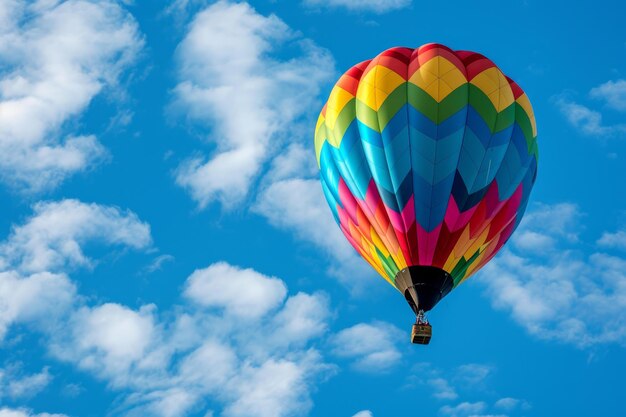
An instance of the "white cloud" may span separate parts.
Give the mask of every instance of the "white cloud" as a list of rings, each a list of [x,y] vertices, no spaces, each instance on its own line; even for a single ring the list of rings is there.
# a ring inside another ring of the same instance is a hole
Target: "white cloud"
[[[403,333],[397,328],[390,324],[382,322],[374,322],[370,324],[362,323],[340,331],[332,337],[331,344],[333,347],[333,353],[339,357],[346,358],[353,360],[353,365],[357,370],[365,372],[378,372],[387,370],[397,364],[401,358],[401,354],[396,345],[402,337]]]
[[[353,415],[352,417],[373,417],[373,413],[369,410],[363,410]]]
[[[583,104],[577,102],[569,98],[567,94],[561,94],[561,95],[553,97],[553,101],[570,124],[586,135],[603,137],[620,136],[626,134],[626,123],[606,123],[601,112]],[[591,98],[603,101],[608,107],[618,111],[626,111],[626,80],[620,79],[616,80],[610,80],[590,90],[589,95]]]
[[[318,379],[334,371],[311,344],[325,334],[330,313],[326,297],[321,294],[297,293],[286,298],[286,286],[279,278],[267,277],[255,271],[219,263],[193,273],[188,279],[184,291],[185,297],[211,294],[198,289],[199,281],[210,279],[212,291],[229,293],[232,282],[244,284],[247,288],[261,291],[247,301],[263,305],[251,317],[246,309],[240,314],[238,302],[227,297],[212,299],[209,305],[228,309],[231,300],[236,308],[227,314],[207,309],[195,302],[175,307],[159,316],[155,305],[146,305],[137,309],[112,303],[91,307],[84,306],[76,310],[65,324],[49,334],[51,356],[74,365],[104,381],[121,395],[114,413],[129,416],[146,416],[178,417],[201,411],[210,414],[211,410],[206,410],[206,400],[222,406],[221,416],[278,417],[305,414],[312,406],[310,394]],[[272,301],[265,304],[257,299],[260,293]],[[219,281],[214,279],[220,271],[226,271]]]
[[[319,179],[290,178],[272,183],[268,188],[261,193],[254,210],[265,216],[275,226],[294,230],[299,237],[310,241],[327,250],[335,256],[341,259],[347,259],[354,255],[355,251],[346,240],[335,221],[325,201]]]
[[[54,353],[61,358],[80,358],[77,364],[80,368],[88,370],[95,373],[99,376],[109,378],[116,385],[122,385],[133,367],[146,357],[146,351],[156,331],[153,314],[154,306],[150,305],[143,306],[138,312],[117,304],[109,303],[92,308],[84,307],[74,312],[71,327],[71,334],[67,335],[72,342],[66,344],[57,342],[54,346]]]
[[[473,414],[467,417],[509,417],[508,415],[502,414],[484,414],[476,415],[478,414]]]
[[[407,379],[406,389],[416,385],[426,385],[432,392],[432,396],[440,400],[450,401],[458,399],[460,396],[459,392],[470,390],[477,391],[484,390],[487,385],[488,377],[495,371],[491,365],[473,363],[463,364],[447,371],[436,367],[429,363],[419,363],[413,366],[411,375]]]
[[[536,203],[531,211],[526,213],[520,225],[512,237],[512,242],[519,250],[528,252],[543,253],[554,248],[560,240],[564,240],[573,243],[577,242],[580,229],[580,222],[582,215],[579,208],[576,204],[566,202],[550,205]]]
[[[148,224],[141,222],[135,214],[129,211],[123,211],[114,207],[83,203],[77,200],[64,200],[56,202],[36,203],[33,208],[34,213],[23,225],[13,228],[11,235],[0,247],[0,255],[18,270],[28,272],[35,272],[60,269],[66,266],[91,266],[91,261],[82,253],[81,246],[88,241],[100,241],[109,245],[121,245],[137,249],[147,248],[151,243],[150,228]]]
[[[330,273],[338,278],[355,294],[363,293],[368,286],[376,283],[377,277],[373,270],[358,254],[347,241],[336,224],[324,198],[320,182],[317,178],[301,178],[296,177],[280,180],[272,183],[261,191],[255,204],[253,210],[267,218],[269,222],[277,227],[293,231],[299,239],[311,242],[324,250],[332,258]],[[278,172],[286,172],[279,167]],[[384,285],[381,281],[378,285]],[[270,172],[270,177],[274,174]]]
[[[480,414],[486,409],[486,404],[481,401],[479,402],[464,402],[460,403],[455,406],[445,405],[440,408],[440,413],[447,416],[456,417],[462,417]]]
[[[319,337],[327,331],[327,321],[329,317],[329,303],[327,297],[320,293],[310,294],[300,292],[288,299],[284,305],[283,309],[273,317],[270,325],[275,331],[275,337],[278,340],[269,340],[273,343],[286,346],[294,344],[305,344],[312,339]]]
[[[35,374],[25,375],[21,368],[21,364],[11,364],[0,370],[0,401],[4,395],[13,399],[30,398],[36,395],[40,392],[45,389],[52,379],[52,376],[49,372],[48,368],[44,367],[40,372]]]
[[[240,201],[248,194],[252,185],[268,158],[282,146],[286,137],[292,138],[304,134],[298,130],[298,122],[316,104],[320,84],[328,79],[334,70],[333,60],[328,53],[308,40],[302,40],[282,21],[274,15],[262,16],[246,3],[234,3],[219,1],[197,14],[189,26],[189,31],[178,48],[180,82],[174,90],[174,107],[183,110],[190,119],[210,127],[209,141],[216,144],[216,150],[212,155],[194,157],[180,165],[176,175],[177,183],[188,190],[201,208],[216,199],[228,206]],[[289,60],[281,60],[275,57],[278,47],[283,45],[294,46],[300,50],[300,55]]]
[[[169,262],[173,262],[175,259],[173,255],[167,254],[161,254],[163,255],[156,256],[151,263],[142,269],[142,273],[149,274],[153,273],[162,269],[164,264]]]
[[[455,380],[460,383],[473,386],[477,386],[482,384],[488,376],[492,374],[494,369],[492,366],[481,364],[470,363],[459,366],[456,371]]]
[[[135,20],[114,1],[99,1],[70,0],[63,2],[25,2],[3,1],[0,5],[0,59],[3,63],[0,74],[0,177],[13,187],[38,191],[54,187],[71,174],[91,168],[105,156],[106,152],[95,136],[75,134],[68,129],[88,107],[92,99],[106,88],[115,87],[121,75],[135,59],[144,44]]]
[[[582,243],[577,240],[578,222],[570,223],[565,229],[555,228],[551,222],[535,223],[532,227],[535,232],[544,234],[555,242],[554,247],[543,252],[529,251],[519,247],[506,249],[489,263],[477,276],[477,280],[485,285],[494,307],[508,311],[515,320],[534,336],[544,339],[553,339],[583,347],[604,343],[626,344],[626,271],[626,259],[599,252],[588,254],[582,253]],[[543,217],[545,213],[558,213],[557,206],[541,205],[532,216]]]
[[[586,106],[561,96],[556,98],[554,101],[557,107],[565,117],[568,122],[574,127],[579,130],[584,134],[592,136],[612,136],[626,132],[626,124],[607,124],[603,121],[603,117],[601,113]]]
[[[620,79],[615,81],[611,80],[590,90],[590,96],[593,98],[605,101],[609,107],[619,111],[626,111],[626,80]]]
[[[502,410],[510,411],[514,409],[520,404],[520,400],[515,398],[509,397],[505,397],[495,401],[497,402],[493,405],[497,408],[504,409]]]
[[[67,311],[74,299],[76,292],[76,287],[65,275],[43,272],[24,277],[13,271],[0,272],[0,342],[3,340],[10,326],[14,324],[31,323],[45,325],[50,320],[54,320]]]
[[[244,365],[235,381],[231,384],[232,390],[229,394],[236,398],[224,409],[223,416],[228,417],[247,417],[251,416],[266,417],[278,417],[290,415],[305,415],[313,405],[308,395],[310,380],[319,370],[320,356],[315,352],[309,352],[304,356],[303,363],[298,364],[288,360],[277,360],[271,359],[257,367]]]
[[[621,230],[616,232],[604,232],[600,239],[597,242],[597,244],[603,247],[619,249],[626,250],[626,231]]]
[[[449,383],[447,379],[440,377],[436,377],[428,380],[427,383],[433,391],[433,396],[438,399],[449,400],[454,400],[458,398],[458,395],[454,387]]]
[[[63,414],[55,414],[43,413],[35,414],[30,410],[22,408],[18,409],[14,409],[6,407],[2,407],[4,408],[0,408],[0,417],[68,417]]]
[[[264,182],[273,183],[283,180],[298,178],[307,178],[318,177],[318,169],[315,158],[314,150],[309,146],[308,148],[299,143],[292,143],[284,152],[277,155],[273,160],[269,171],[263,179]]]
[[[412,0],[304,0],[304,4],[310,6],[331,7],[335,8],[340,7],[353,11],[364,11],[378,13],[384,13],[405,8],[411,5]]]
[[[35,203],[33,215],[21,225],[13,226],[11,234],[0,246],[0,342],[12,324],[26,323],[41,327],[50,328],[54,322],[69,311],[76,301],[76,287],[61,270],[68,266],[91,266],[91,260],[82,252],[82,246],[88,242],[99,241],[109,245],[119,245],[138,249],[145,248],[151,243],[150,228],[131,212],[124,212],[114,207],[83,203],[76,200],[64,200],[57,202]]]
[[[243,269],[221,262],[204,269],[197,270],[189,277],[185,291],[185,296],[202,306],[219,308],[224,309],[227,313],[243,318],[259,318],[282,303],[287,291],[284,282],[278,278],[265,276],[251,269]]]

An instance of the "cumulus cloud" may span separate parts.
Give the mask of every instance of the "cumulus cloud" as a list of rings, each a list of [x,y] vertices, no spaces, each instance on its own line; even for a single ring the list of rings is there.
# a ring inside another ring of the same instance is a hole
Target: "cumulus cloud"
[[[222,405],[222,415],[236,417],[243,416],[276,417],[307,413],[311,406],[310,391],[319,378],[332,372],[332,367],[326,364],[311,342],[325,333],[329,316],[328,306],[324,295],[299,293],[286,298],[286,286],[281,280],[252,271],[220,263],[204,269],[229,268],[229,278],[220,280],[228,292],[228,280],[242,281],[255,288],[264,288],[265,296],[278,302],[271,309],[260,308],[253,320],[209,310],[195,303],[178,306],[160,317],[154,305],[146,305],[138,309],[111,303],[93,307],[83,307],[75,312],[66,333],[50,335],[53,356],[91,373],[122,393],[118,413],[126,415],[182,416],[206,408],[205,399]],[[196,272],[189,277],[185,286],[185,296],[199,278]],[[250,304],[259,303],[259,299],[249,299]]]
[[[54,187],[71,174],[91,168],[106,155],[106,151],[94,135],[73,133],[68,126],[75,122],[88,107],[93,98],[106,89],[117,86],[121,75],[130,67],[144,44],[135,19],[114,1],[69,0],[64,2],[29,2],[3,1],[0,6],[0,60],[4,63],[0,68],[0,178],[12,186],[23,190],[40,191]]]
[[[215,151],[209,155],[193,157],[182,164],[176,173],[176,183],[188,190],[201,208],[216,199],[228,206],[240,201],[249,194],[251,186],[267,160],[283,143],[286,137],[292,138],[299,135],[297,124],[310,110],[316,101],[321,83],[328,79],[334,68],[333,61],[329,54],[309,40],[303,40],[275,15],[265,16],[259,14],[248,4],[219,1],[195,15],[183,40],[178,48],[179,83],[174,90],[174,107],[185,112],[191,120],[209,128],[208,141],[215,144]],[[299,55],[289,60],[278,60],[276,53],[280,46],[288,46],[300,51]]]
[[[282,280],[274,277],[267,277],[251,269],[243,269],[221,262],[204,269],[197,270],[189,277],[185,291],[185,296],[202,306],[220,308],[230,314],[243,318],[256,318],[264,315],[269,311],[281,304],[287,292],[286,286]]]
[[[497,400],[494,405],[495,408],[503,410],[507,412],[511,412],[517,409],[527,410],[531,408],[530,404],[525,400],[509,397],[504,397]]]
[[[310,392],[320,379],[335,372],[333,366],[326,364],[314,343],[327,332],[330,313],[327,297],[320,293],[287,295],[287,287],[281,279],[220,262],[194,272],[185,283],[183,300],[190,301],[162,313],[152,304],[133,307],[113,302],[89,305],[88,299],[78,295],[76,287],[63,271],[74,265],[88,265],[92,262],[84,253],[84,245],[100,240],[107,244],[146,250],[151,243],[150,228],[132,213],[110,207],[65,200],[35,205],[34,214],[21,225],[15,226],[3,246],[0,275],[0,336],[4,337],[12,324],[27,323],[40,334],[48,349],[48,357],[64,362],[103,381],[121,396],[111,413],[132,416],[183,416],[202,408],[210,415],[206,400],[220,406],[224,416],[287,416],[306,413],[312,406]],[[0,378],[0,394],[18,397],[44,387],[51,376],[45,368],[41,373],[30,375],[8,374],[12,380],[7,384]],[[26,410],[5,410],[7,416],[37,416]],[[238,299],[233,289],[239,285],[244,296]]]
[[[590,90],[590,97],[606,102],[607,106],[619,111],[626,111],[626,80],[620,79],[615,81],[611,80]]]
[[[154,306],[146,305],[135,311],[119,304],[108,303],[93,308],[83,307],[73,313],[70,328],[71,333],[65,336],[72,342],[64,343],[55,342],[53,350],[58,357],[65,358],[80,358],[77,364],[81,368],[91,371],[100,376],[109,378],[117,385],[121,384],[131,371],[131,367],[144,358],[146,351],[155,331],[154,318],[152,314]]]
[[[304,4],[308,6],[315,6],[333,8],[344,8],[353,11],[359,11],[379,13],[379,14],[405,8],[411,5],[412,0],[304,0]]]
[[[403,334],[399,329],[392,325],[384,322],[375,322],[371,323],[361,323],[340,331],[332,337],[331,344],[333,348],[333,353],[339,357],[349,359],[353,361],[353,365],[357,370],[365,372],[378,372],[388,370],[399,362],[401,358],[401,354],[396,345],[401,338]]]
[[[44,272],[23,276],[14,271],[0,272],[0,342],[4,339],[10,326],[14,324],[34,323],[43,326],[50,320],[55,320],[69,309],[76,294],[76,286],[63,274],[55,274]]]
[[[20,271],[31,272],[58,270],[66,266],[91,266],[91,261],[82,252],[81,245],[88,241],[100,241],[108,245],[119,245],[139,249],[147,248],[151,243],[150,226],[140,221],[136,214],[113,207],[85,203],[71,199],[54,202],[44,202],[35,204],[33,208],[34,213],[23,225],[14,227],[7,241],[0,246],[0,255]]]
[[[298,238],[312,243],[319,247],[327,253],[331,262],[329,273],[340,279],[343,284],[351,290],[353,294],[362,294],[371,285],[376,282],[374,278],[375,274],[371,268],[357,253],[347,241],[336,224],[324,198],[320,182],[318,178],[291,177],[273,182],[261,190],[254,206],[253,210],[267,218],[270,223],[276,227],[292,231]],[[286,172],[281,166],[277,172]],[[273,175],[271,170],[269,176]]]
[[[82,245],[93,241],[137,249],[145,249],[151,244],[150,227],[145,223],[141,222],[134,213],[122,211],[118,208],[93,204],[88,204],[75,200],[64,200],[56,202],[39,203],[34,205],[32,214],[22,225],[14,226],[8,238],[0,244],[0,340],[2,340],[11,324],[30,323],[46,327],[67,312],[74,303],[76,296],[76,287],[63,270],[69,266],[90,266],[93,262],[83,253]]]
[[[565,223],[565,228],[556,227],[550,222],[529,222],[527,226],[534,232],[544,236],[554,244],[539,252],[517,245],[505,250],[488,264],[477,276],[477,280],[485,285],[487,294],[496,308],[506,311],[531,334],[542,339],[551,339],[573,344],[579,347],[587,347],[603,343],[626,344],[626,259],[597,251],[586,254],[577,238],[577,232],[581,226],[577,221]],[[548,213],[562,213],[558,205],[539,205],[529,215],[543,217]],[[611,237],[599,240],[606,245],[611,242]],[[581,214],[572,214],[572,218],[579,219]]]
[[[373,413],[371,411],[367,410],[363,410],[353,415],[352,417],[373,417]]]
[[[626,231],[621,230],[616,232],[604,232],[601,237],[597,242],[600,246],[609,248],[613,248],[617,249],[626,250]]]

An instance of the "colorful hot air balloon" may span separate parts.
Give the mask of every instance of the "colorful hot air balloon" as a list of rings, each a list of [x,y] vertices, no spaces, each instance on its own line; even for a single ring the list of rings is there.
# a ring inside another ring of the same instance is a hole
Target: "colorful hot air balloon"
[[[315,135],[315,145],[323,190],[334,217],[349,242],[376,271],[403,294],[417,317],[412,336],[413,343],[429,343],[431,330],[422,313],[430,310],[453,289],[487,263],[507,241],[521,220],[536,176],[537,162],[536,126],[531,104],[523,90],[488,59],[478,53],[452,50],[441,44],[427,44],[416,49],[392,48],[349,69],[336,83],[318,119]]]

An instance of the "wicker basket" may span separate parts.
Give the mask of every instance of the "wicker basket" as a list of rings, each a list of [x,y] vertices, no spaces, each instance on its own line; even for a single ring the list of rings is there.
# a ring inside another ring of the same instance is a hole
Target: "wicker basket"
[[[428,324],[414,324],[412,328],[411,338],[411,342],[415,344],[429,344],[432,336],[432,327]]]

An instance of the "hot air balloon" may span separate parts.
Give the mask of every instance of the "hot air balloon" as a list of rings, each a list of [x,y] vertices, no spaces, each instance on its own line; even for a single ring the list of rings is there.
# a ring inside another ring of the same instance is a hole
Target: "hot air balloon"
[[[489,59],[475,52],[453,50],[441,44],[426,44],[416,49],[397,47],[386,50],[373,59],[357,64],[342,75],[332,90],[317,122],[315,134],[315,147],[324,194],[336,221],[348,241],[371,266],[403,295],[417,317],[410,336],[413,343],[429,344],[432,329],[424,314],[493,258],[509,238],[521,220],[536,178],[538,150],[536,126],[532,107],[525,92]]]

